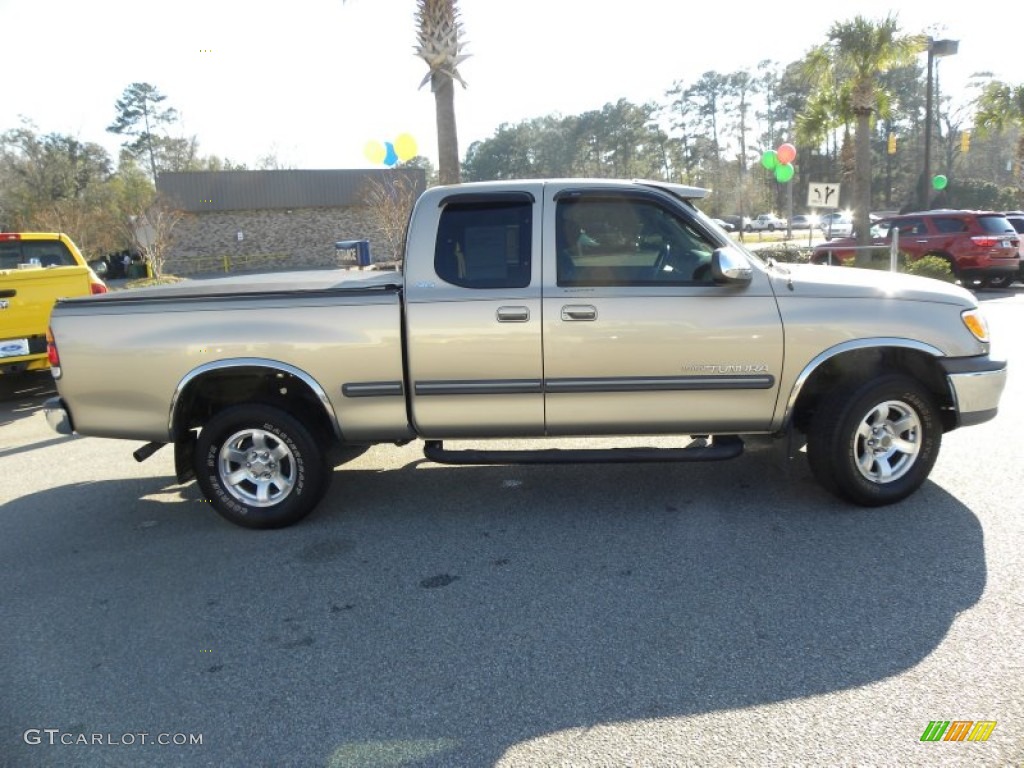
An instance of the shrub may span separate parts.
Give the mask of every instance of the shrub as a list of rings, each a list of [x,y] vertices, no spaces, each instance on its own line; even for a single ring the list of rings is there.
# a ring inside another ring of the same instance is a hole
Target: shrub
[[[780,263],[793,263],[804,264],[808,263],[813,252],[813,248],[805,246],[797,246],[790,243],[778,243],[771,245],[762,247],[754,250],[759,256],[766,259],[771,258]]]
[[[955,278],[952,272],[949,262],[944,258],[937,256],[926,256],[918,260],[908,264],[905,271],[910,274],[933,278],[947,282],[954,282]]]

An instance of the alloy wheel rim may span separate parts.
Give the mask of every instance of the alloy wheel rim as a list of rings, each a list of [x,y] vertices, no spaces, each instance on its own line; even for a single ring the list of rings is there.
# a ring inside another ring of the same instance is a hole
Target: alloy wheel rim
[[[921,449],[922,429],[921,420],[915,409],[901,401],[891,400],[876,405],[864,417],[858,427],[855,440],[855,452],[857,469],[864,478],[876,484],[885,484],[894,482],[905,476],[915,464]]]
[[[233,497],[244,504],[254,507],[268,507],[281,503],[291,492],[295,485],[297,468],[293,453],[285,443],[272,433],[259,429],[250,428],[234,433],[224,442],[218,454],[218,472],[225,488]]]

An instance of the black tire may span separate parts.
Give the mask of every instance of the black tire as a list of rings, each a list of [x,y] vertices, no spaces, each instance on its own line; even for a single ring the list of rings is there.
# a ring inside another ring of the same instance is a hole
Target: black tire
[[[1017,277],[1012,274],[1004,274],[986,278],[983,287],[997,289],[1002,289],[1010,287]]]
[[[897,502],[907,497],[922,485],[934,465],[941,445],[942,429],[939,412],[930,393],[913,379],[903,374],[888,374],[835,391],[823,400],[812,419],[807,436],[807,454],[812,473],[821,485],[838,496],[863,506],[880,506]]]
[[[194,458],[197,481],[206,498],[223,517],[240,526],[257,529],[281,528],[296,523],[310,513],[326,491],[330,475],[326,467],[322,450],[309,429],[289,414],[275,407],[259,404],[247,404],[227,408],[216,414],[199,432]]]

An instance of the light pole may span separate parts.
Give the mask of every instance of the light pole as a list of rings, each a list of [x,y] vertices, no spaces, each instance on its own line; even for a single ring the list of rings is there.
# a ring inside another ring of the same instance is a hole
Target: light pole
[[[924,176],[921,186],[920,202],[922,210],[929,209],[929,204],[931,181],[931,135],[933,119],[933,77],[934,59],[954,55],[958,52],[958,40],[935,40],[928,37],[927,60],[926,107],[925,125]]]

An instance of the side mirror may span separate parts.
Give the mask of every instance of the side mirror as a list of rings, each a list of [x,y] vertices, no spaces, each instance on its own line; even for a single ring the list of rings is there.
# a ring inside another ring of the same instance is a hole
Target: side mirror
[[[715,249],[712,255],[711,266],[711,274],[715,283],[724,283],[745,284],[750,282],[752,278],[753,268],[743,253],[734,248],[728,247]]]

